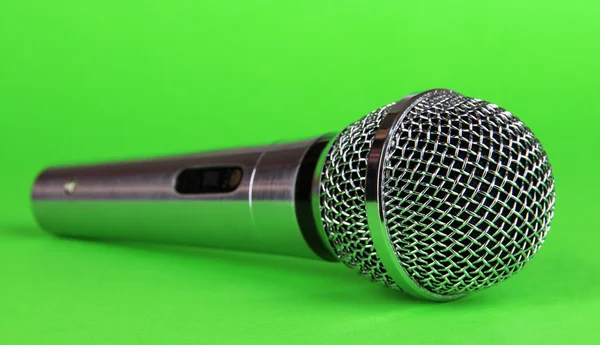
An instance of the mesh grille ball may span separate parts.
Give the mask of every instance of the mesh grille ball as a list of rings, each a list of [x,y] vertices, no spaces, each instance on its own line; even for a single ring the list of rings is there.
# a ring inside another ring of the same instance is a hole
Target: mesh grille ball
[[[434,90],[420,96],[397,121],[389,134],[382,161],[383,167],[380,189],[385,229],[396,257],[405,273],[423,289],[438,295],[458,295],[484,288],[502,281],[522,268],[541,246],[548,231],[554,208],[554,181],[547,155],[533,134],[519,119],[500,107],[447,90]],[[391,287],[398,287],[382,263],[373,244],[366,216],[365,188],[367,159],[377,127],[391,105],[368,115],[342,132],[331,148],[321,174],[321,205],[323,226],[336,253],[344,263],[375,280]]]

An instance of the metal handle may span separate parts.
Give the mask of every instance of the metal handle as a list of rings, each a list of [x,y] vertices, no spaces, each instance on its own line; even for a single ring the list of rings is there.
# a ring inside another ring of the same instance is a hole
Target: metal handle
[[[331,251],[322,234],[318,232],[310,202],[315,166],[330,137],[320,137],[315,139],[292,143],[212,152],[157,159],[84,166],[50,168],[40,174],[33,187],[32,204],[34,214],[41,227],[57,235],[102,239],[143,240],[197,245],[335,260]],[[185,188],[178,188],[178,183],[188,183]]]

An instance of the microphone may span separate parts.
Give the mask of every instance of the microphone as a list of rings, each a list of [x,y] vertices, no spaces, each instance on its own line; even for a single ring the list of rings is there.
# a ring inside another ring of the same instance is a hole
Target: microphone
[[[339,261],[375,282],[420,298],[439,301],[448,301],[499,283],[523,268],[544,242],[554,213],[555,196],[552,170],[546,153],[530,129],[508,111],[482,100],[467,97],[450,90],[436,89],[409,96],[373,111],[335,136],[325,135],[305,141],[136,161],[83,166],[48,168],[37,177],[32,192],[32,207],[36,220],[42,228],[56,235],[95,239],[138,240],[215,247]]]

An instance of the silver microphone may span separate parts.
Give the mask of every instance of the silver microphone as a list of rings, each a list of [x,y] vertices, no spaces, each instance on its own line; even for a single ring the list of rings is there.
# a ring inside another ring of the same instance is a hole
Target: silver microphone
[[[509,112],[493,104],[443,89],[435,89],[407,97],[372,112],[334,136],[327,135],[301,142],[221,151],[149,160],[86,166],[49,168],[40,174],[33,187],[32,205],[35,216],[42,228],[59,235],[101,239],[145,240],[246,250],[339,261],[374,281],[417,297],[441,301],[457,299],[469,293],[495,284],[511,276],[523,267],[542,245],[553,217],[555,197],[551,166],[544,150],[529,128]]]

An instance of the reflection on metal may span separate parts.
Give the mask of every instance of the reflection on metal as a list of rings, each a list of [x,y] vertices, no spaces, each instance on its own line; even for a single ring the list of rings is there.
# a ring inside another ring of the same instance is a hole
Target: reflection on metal
[[[89,166],[53,168],[45,171],[38,177],[33,190],[33,210],[38,221],[44,229],[60,235],[104,239],[146,240],[237,249],[340,261],[374,281],[421,298],[442,301],[457,299],[466,294],[501,282],[521,269],[539,249],[548,231],[554,208],[554,181],[546,153],[531,131],[517,118],[498,106],[448,90],[437,89],[410,96],[374,111],[345,129],[334,140],[329,136],[294,143],[222,151],[150,160]]]

